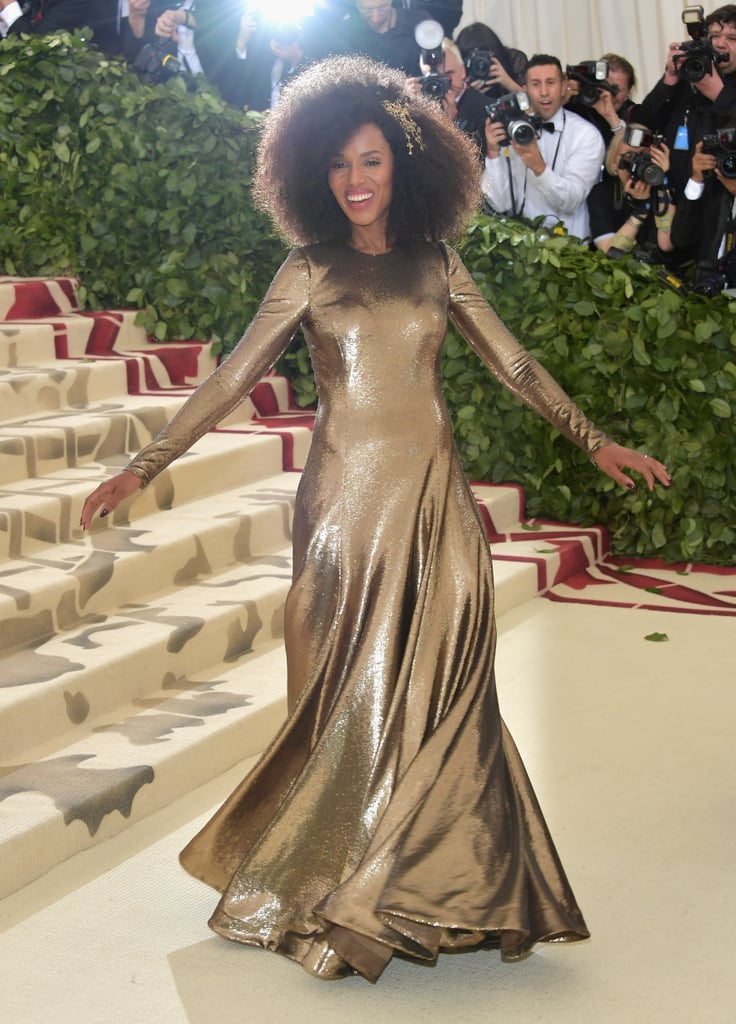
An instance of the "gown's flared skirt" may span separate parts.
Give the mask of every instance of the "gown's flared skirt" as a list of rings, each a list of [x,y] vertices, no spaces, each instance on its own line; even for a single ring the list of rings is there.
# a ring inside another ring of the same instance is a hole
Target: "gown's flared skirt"
[[[371,444],[371,452],[334,468],[334,450],[318,425],[295,511],[295,575],[286,610],[291,716],[253,771],[181,856],[186,869],[224,893],[210,924],[225,937],[285,954],[324,979],[357,972],[375,981],[394,952],[432,962],[440,951],[496,943],[507,960],[522,957],[537,940],[575,940],[588,936],[517,750],[499,715],[493,669],[496,637],[490,555],[471,493],[460,470],[447,425],[440,414],[437,435],[423,428]],[[418,449],[420,458],[407,461],[407,449]]]

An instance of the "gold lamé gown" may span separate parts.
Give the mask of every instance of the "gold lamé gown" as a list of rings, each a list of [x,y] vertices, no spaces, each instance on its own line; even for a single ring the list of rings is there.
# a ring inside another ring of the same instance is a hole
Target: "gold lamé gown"
[[[129,467],[147,481],[240,402],[303,325],[320,394],[312,444],[295,503],[293,581],[285,608],[290,716],[251,773],[181,854],[185,869],[223,893],[210,927],[230,939],[280,952],[324,979],[357,972],[374,981],[395,952],[431,962],[440,951],[496,943],[506,959],[519,958],[539,940],[576,940],[588,935],[517,750],[499,715],[494,678],[494,589],[488,544],[457,455],[440,386],[440,356],[448,316],[503,383],[590,454],[607,440],[503,327],[453,250],[433,243],[401,246],[382,256],[365,255],[337,242],[291,251],[239,346]]]

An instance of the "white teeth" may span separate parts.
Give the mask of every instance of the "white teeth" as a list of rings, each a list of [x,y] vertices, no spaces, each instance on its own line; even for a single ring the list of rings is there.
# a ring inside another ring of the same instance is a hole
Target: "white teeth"
[[[347,197],[349,202],[361,202],[369,199],[372,197],[372,193],[363,193],[365,194],[350,195]]]

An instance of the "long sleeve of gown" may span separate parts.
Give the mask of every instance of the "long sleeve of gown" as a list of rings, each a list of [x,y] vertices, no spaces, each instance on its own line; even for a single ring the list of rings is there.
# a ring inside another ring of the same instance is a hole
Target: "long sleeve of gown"
[[[448,266],[449,310],[451,319],[473,350],[504,386],[590,456],[611,440],[603,431],[596,427],[533,356],[523,348],[503,323],[482,295],[467,269],[455,251],[446,246]]]
[[[169,423],[125,468],[140,477],[145,485],[234,409],[243,400],[285,349],[306,312],[309,300],[309,271],[306,259],[299,250],[293,250],[278,271],[252,322],[234,350],[212,374],[199,386]]]

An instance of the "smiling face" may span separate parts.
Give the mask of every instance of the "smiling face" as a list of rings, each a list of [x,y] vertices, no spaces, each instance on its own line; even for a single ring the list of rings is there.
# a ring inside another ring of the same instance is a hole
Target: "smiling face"
[[[340,152],[331,157],[328,174],[328,184],[338,204],[353,227],[353,235],[370,235],[372,239],[386,241],[388,217],[392,194],[394,160],[392,152],[384,135],[375,124],[364,124],[343,145]]]
[[[555,115],[562,105],[566,81],[556,64],[534,66],[527,71],[526,83],[525,87],[534,110],[545,120],[549,120]]]

